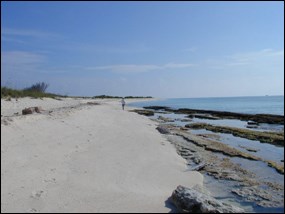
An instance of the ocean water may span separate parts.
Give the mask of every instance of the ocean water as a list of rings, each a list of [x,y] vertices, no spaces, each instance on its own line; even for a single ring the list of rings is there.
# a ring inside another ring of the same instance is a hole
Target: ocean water
[[[142,102],[138,102],[129,104],[129,106],[141,107],[154,105],[159,106],[165,106],[170,107],[175,109],[182,108],[198,109],[207,110],[227,111],[232,112],[254,114],[269,114],[284,115],[284,96],[259,96],[253,97],[238,97],[204,98],[175,98],[159,100]]]

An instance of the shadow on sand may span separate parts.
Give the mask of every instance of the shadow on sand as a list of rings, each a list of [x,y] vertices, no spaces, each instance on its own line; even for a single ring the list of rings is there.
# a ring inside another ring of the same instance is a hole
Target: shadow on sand
[[[169,213],[179,213],[179,212],[175,205],[172,203],[171,198],[170,196],[165,202],[165,207],[166,207],[170,209]]]

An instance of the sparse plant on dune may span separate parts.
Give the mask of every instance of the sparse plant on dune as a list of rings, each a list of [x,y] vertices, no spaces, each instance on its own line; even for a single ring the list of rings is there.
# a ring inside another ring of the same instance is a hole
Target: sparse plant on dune
[[[43,82],[39,82],[39,83],[34,84],[30,87],[24,89],[24,90],[29,91],[33,91],[40,92],[44,93],[49,85],[47,83]]]
[[[45,92],[48,86],[50,86],[46,83],[42,82],[34,84],[30,87],[28,87],[22,90],[19,90],[6,87],[1,87],[1,98],[10,97],[16,98],[23,97],[30,97],[37,98],[48,97],[52,98],[59,97],[63,97],[60,95],[54,94]]]

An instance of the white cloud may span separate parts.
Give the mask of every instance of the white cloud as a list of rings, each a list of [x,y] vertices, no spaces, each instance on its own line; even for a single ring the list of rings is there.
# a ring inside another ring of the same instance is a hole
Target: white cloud
[[[264,49],[262,50],[253,52],[241,53],[235,54],[229,57],[228,58],[230,62],[228,65],[243,65],[256,63],[257,61],[264,60],[272,59],[272,57],[275,57],[280,56],[284,57],[284,50],[280,50],[278,51],[271,49]]]
[[[195,65],[193,64],[183,64],[171,63],[167,63],[169,64],[159,65],[155,65],[149,64],[143,65],[129,64],[117,65],[99,66],[91,67],[87,67],[86,70],[96,70],[94,71],[100,70],[104,70],[122,73],[134,73],[149,72],[155,70],[175,69],[179,69],[192,67]]]
[[[169,64],[164,64],[166,65],[162,66],[163,69],[170,68],[183,68],[192,67],[195,65],[193,64],[188,64],[190,63],[186,64],[182,64],[172,63],[167,63]]]
[[[22,51],[9,51],[5,52],[2,52],[1,55],[1,65],[14,66],[20,66],[25,65],[38,64],[44,62],[46,58],[44,55],[39,54],[30,52]]]
[[[268,67],[277,65],[281,65],[280,63],[284,62],[283,57],[284,59],[284,50],[263,49],[263,50],[249,52],[232,54],[233,55],[228,56],[218,59],[214,59],[206,60],[204,64],[209,68],[217,69],[221,69],[238,68],[242,67],[246,68],[252,68],[254,67],[262,69],[265,67]]]
[[[140,53],[147,52],[152,50],[152,48],[142,44],[129,44],[115,45],[111,46],[106,44],[90,43],[71,42],[67,42],[67,43],[58,44],[56,47],[61,49],[64,50],[70,51],[98,53],[111,54],[125,54]]]
[[[57,34],[48,32],[38,31],[40,30],[22,29],[16,29],[8,28],[5,28],[1,29],[1,36],[3,35],[8,37],[26,37],[43,38],[54,38],[61,37]]]
[[[116,72],[135,72],[133,73],[141,72],[145,72],[153,70],[159,69],[159,66],[153,65],[140,65],[130,64],[127,64],[123,65],[118,65],[102,66],[90,67],[86,69],[91,70],[108,70]]]

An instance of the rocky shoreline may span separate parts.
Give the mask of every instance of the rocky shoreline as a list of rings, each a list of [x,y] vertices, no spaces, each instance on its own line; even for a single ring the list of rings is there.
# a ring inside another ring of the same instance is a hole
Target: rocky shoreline
[[[189,124],[185,125],[186,128],[195,129],[204,129],[209,130],[213,132],[224,133],[229,133],[235,136],[240,136],[238,137],[246,138],[252,140],[257,140],[261,142],[262,143],[269,143],[280,146],[284,146],[284,133],[282,132],[263,132],[245,129],[237,128],[222,126],[216,126],[204,123],[195,123],[193,124]]]
[[[213,119],[237,119],[245,121],[253,121],[257,123],[258,123],[279,124],[284,125],[284,116],[280,115],[266,114],[247,114],[231,112],[221,111],[204,110],[192,109],[181,108],[179,109],[173,109],[168,107],[160,106],[148,106],[143,108],[146,108],[144,109],[159,110],[163,110],[168,112],[172,112],[178,114],[186,114],[192,117],[196,115],[206,115],[204,116],[211,115],[212,120]]]
[[[277,163],[276,161],[268,160],[251,153],[256,153],[260,149],[239,145],[240,149],[231,147],[220,141],[220,133],[225,133],[263,143],[284,146],[284,132],[266,132],[223,126],[217,126],[205,123],[191,123],[185,126],[179,126],[174,123],[177,119],[172,117],[168,119],[167,114],[186,114],[185,118],[179,120],[186,123],[195,118],[211,120],[229,119],[248,120],[248,125],[258,126],[259,123],[278,124],[284,124],[284,117],[277,115],[252,115],[226,112],[210,111],[187,109],[179,109],[177,110],[161,106],[150,106],[142,109],[133,110],[142,115],[154,117],[157,113],[167,115],[165,116],[159,116],[155,119],[151,118],[160,124],[156,129],[161,133],[175,146],[177,153],[185,159],[189,168],[188,170],[194,171],[198,171],[219,181],[224,182],[230,182],[234,184],[224,189],[230,194],[233,195],[242,203],[250,203],[253,207],[257,206],[263,208],[279,208],[284,211],[284,185],[274,181],[260,179],[258,175],[250,170],[246,169],[231,159],[234,157],[243,160],[262,162],[268,166],[274,168],[282,177],[284,173],[284,162]],[[177,196],[173,200],[178,209],[183,211],[186,206],[184,202],[177,202]],[[193,134],[192,131],[197,129],[208,130],[218,134],[203,133],[205,134]],[[184,193],[191,190],[183,190]],[[184,188],[180,187],[180,190]],[[239,150],[243,149],[246,151]]]

